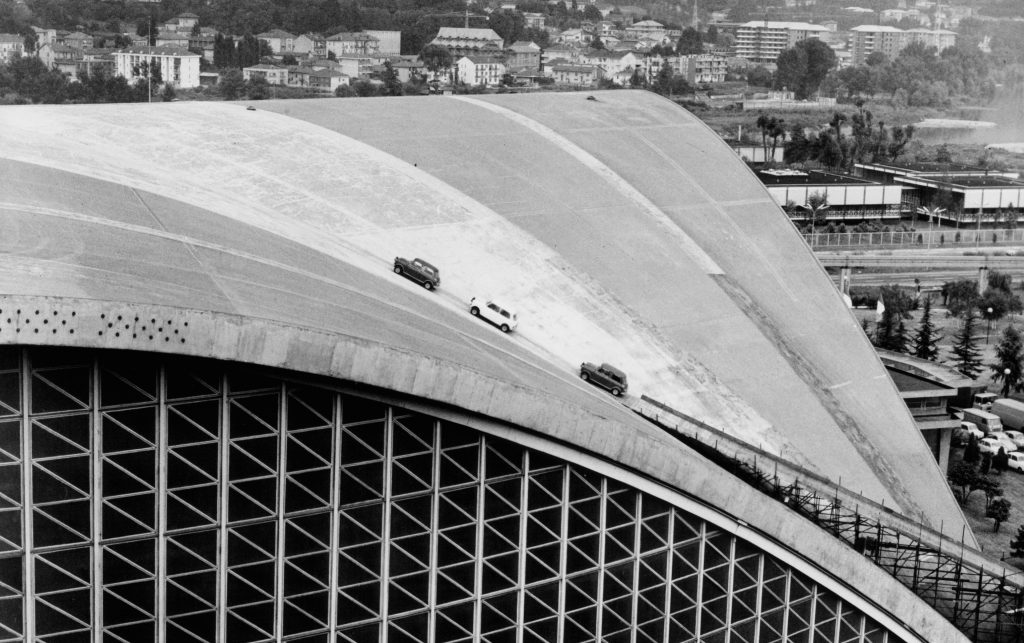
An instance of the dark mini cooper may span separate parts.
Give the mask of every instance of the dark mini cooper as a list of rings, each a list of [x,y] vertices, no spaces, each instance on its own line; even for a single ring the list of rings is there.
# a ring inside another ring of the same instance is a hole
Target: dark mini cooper
[[[394,261],[394,272],[418,283],[428,290],[432,290],[440,286],[441,281],[439,271],[436,267],[422,259],[418,258],[410,260],[400,257],[396,257]]]
[[[628,388],[627,377],[625,373],[611,365],[604,363],[600,365],[596,365],[588,362],[583,362],[580,368],[580,377],[585,381],[591,382],[608,390],[615,396],[619,396],[626,392]]]

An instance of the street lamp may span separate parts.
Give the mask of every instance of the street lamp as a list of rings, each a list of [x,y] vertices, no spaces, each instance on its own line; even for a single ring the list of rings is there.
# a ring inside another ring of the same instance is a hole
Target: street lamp
[[[1005,398],[1009,397],[1010,385],[1010,379],[1011,369],[1007,367],[1003,370],[1004,378],[1001,394]]]
[[[932,233],[932,218],[935,217],[936,222],[940,223],[940,215],[946,211],[946,209],[937,206],[931,207],[921,206],[916,209],[916,213],[928,216],[929,232],[927,244],[928,248],[930,249]]]
[[[992,319],[993,308],[989,306],[986,310],[987,327],[986,336],[986,344],[990,343],[990,334]]]

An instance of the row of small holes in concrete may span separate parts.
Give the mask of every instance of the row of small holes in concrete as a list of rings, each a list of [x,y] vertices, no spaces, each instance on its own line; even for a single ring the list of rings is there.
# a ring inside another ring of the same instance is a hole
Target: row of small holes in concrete
[[[115,330],[115,323],[119,329],[121,322],[126,321],[122,315],[117,315],[115,319],[112,315],[107,324],[107,329],[112,330],[115,337],[120,337],[120,330]],[[141,330],[145,335],[148,328],[152,334],[152,327],[156,326],[157,322],[157,318],[151,318],[148,327],[145,324],[141,326]],[[124,324],[124,331],[132,330],[132,321]],[[141,318],[135,315],[133,323],[144,322]],[[165,327],[161,326],[156,328],[157,333],[163,333]],[[165,325],[169,327],[174,325],[172,320],[167,320]],[[132,336],[133,339],[138,338],[138,333],[133,331]],[[107,314],[101,314],[101,320],[107,320]],[[164,341],[169,342],[171,338],[170,336],[164,336]],[[153,341],[154,335],[148,333],[148,339]],[[178,335],[180,330],[174,329],[173,334]],[[102,336],[105,332],[100,330],[97,335]],[[179,342],[184,344],[186,340],[182,337]],[[187,320],[182,326],[188,327]]]
[[[41,324],[44,328],[37,327],[32,329],[34,333],[38,334],[42,330],[50,324],[51,319],[39,310],[35,310],[31,316],[26,310],[26,317],[21,319],[22,310],[17,308],[14,312],[17,318],[17,322],[13,317],[6,317],[6,323],[10,324],[15,323],[19,324],[31,325],[33,317],[37,317],[42,315]],[[54,327],[51,329],[51,333],[55,335],[58,331],[57,324],[58,320],[54,319],[53,322]],[[67,326],[67,319],[60,319],[60,326]],[[52,311],[52,316],[57,318],[59,311]],[[69,334],[74,334],[75,330],[72,328],[67,330]],[[14,332],[19,333],[23,331],[19,326]],[[76,312],[72,311],[69,316],[76,317]],[[3,308],[0,308],[0,317],[4,314]]]

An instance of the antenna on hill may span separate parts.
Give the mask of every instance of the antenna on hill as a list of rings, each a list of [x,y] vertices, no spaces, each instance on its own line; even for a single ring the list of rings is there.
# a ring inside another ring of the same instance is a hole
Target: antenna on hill
[[[469,27],[469,1],[467,0],[466,4],[465,13],[465,17],[464,26],[467,30]]]

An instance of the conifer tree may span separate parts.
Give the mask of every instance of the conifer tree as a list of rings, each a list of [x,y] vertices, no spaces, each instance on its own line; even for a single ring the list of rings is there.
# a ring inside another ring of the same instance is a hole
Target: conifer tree
[[[1022,358],[1024,358],[1024,347],[1020,333],[1011,325],[1006,328],[996,349],[996,362],[988,366],[993,371],[993,381],[1002,382],[1001,397],[1008,397],[1011,392],[1021,392],[1024,388],[1024,381],[1022,381]]]
[[[966,312],[962,329],[955,335],[952,351],[955,358],[954,363],[955,367],[967,376],[973,379],[982,369],[982,364],[980,358],[980,351],[977,346],[977,342],[974,336],[974,330],[976,319],[973,309]]]
[[[922,316],[913,339],[913,355],[919,358],[934,361],[938,355],[938,350],[936,344],[939,338],[936,335],[935,327],[931,320],[931,296],[926,296],[924,302]]]
[[[902,353],[907,353],[908,341],[907,331],[902,318],[897,325],[893,333],[890,344],[890,350]]]
[[[1018,529],[1016,537],[1010,542],[1011,552],[1011,556],[1018,558],[1024,557],[1024,525],[1021,525]]]

